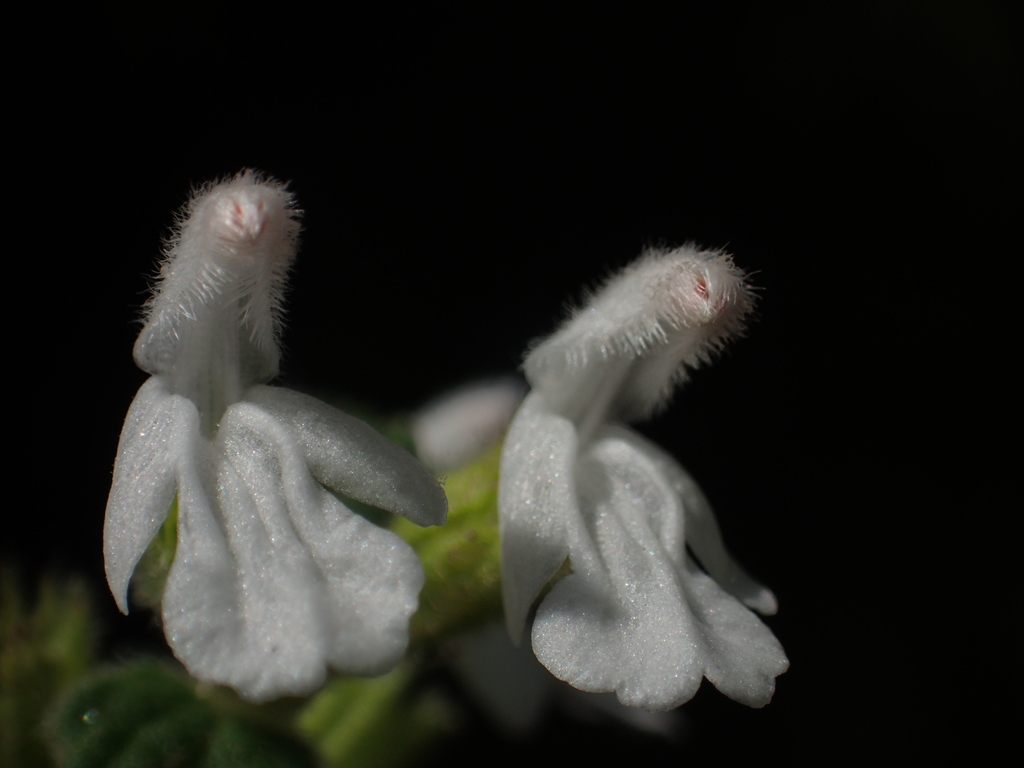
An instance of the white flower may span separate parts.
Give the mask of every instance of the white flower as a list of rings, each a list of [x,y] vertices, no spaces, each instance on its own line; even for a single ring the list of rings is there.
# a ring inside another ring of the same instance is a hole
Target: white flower
[[[778,607],[771,592],[751,579],[726,552],[710,505],[694,481],[674,459],[624,424],[653,414],[694,368],[740,330],[753,302],[750,290],[728,255],[685,248],[651,251],[605,285],[552,336],[529,353],[524,368],[532,388],[505,438],[499,494],[504,601],[509,632],[515,642],[521,637],[532,604],[568,557],[572,572],[558,581],[540,603],[531,631],[535,656],[556,676],[587,692],[615,692],[624,704],[655,710],[669,709],[691,699],[705,676],[729,697],[752,706],[764,706],[772,696],[775,678],[789,666],[783,649],[768,628],[742,604],[770,614]]]
[[[448,504],[438,483],[413,457],[359,421],[298,392],[262,385],[278,373],[281,304],[286,274],[295,254],[299,223],[294,200],[284,186],[248,170],[227,181],[198,190],[179,218],[134,354],[137,364],[152,375],[133,401],[122,432],[103,531],[107,580],[121,610],[127,612],[127,588],[137,563],[165,519],[176,493],[178,502],[177,546],[162,598],[163,628],[173,651],[195,677],[232,686],[253,700],[310,692],[322,683],[328,666],[354,674],[380,674],[395,665],[408,645],[407,625],[424,578],[414,551],[393,533],[376,527],[349,510],[334,492],[407,517],[420,525],[443,524]]]

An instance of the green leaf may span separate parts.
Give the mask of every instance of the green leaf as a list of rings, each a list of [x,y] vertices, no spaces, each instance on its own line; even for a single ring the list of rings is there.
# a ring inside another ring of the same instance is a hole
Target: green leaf
[[[198,696],[194,682],[156,661],[143,661],[120,666],[89,678],[60,705],[50,720],[51,737],[59,763],[66,768],[216,768],[235,766],[262,768],[311,768],[316,764],[311,752],[294,736],[268,727],[258,708],[228,696],[220,700],[215,689],[207,689],[212,695]]]
[[[397,520],[392,528],[416,549],[425,569],[426,583],[420,595],[420,607],[410,623],[410,634],[413,642],[428,642],[433,644],[450,636],[501,619],[502,609],[500,590],[500,550],[498,532],[497,499],[498,477],[501,449],[499,444],[480,458],[448,475],[444,483],[449,502],[448,521],[443,527],[421,528],[403,519]]]
[[[11,569],[3,567],[0,571],[0,765],[27,768],[52,765],[40,727],[44,713],[58,693],[79,679],[93,663],[95,644],[94,619],[84,583],[77,579],[62,580],[47,575],[40,580],[34,605],[30,608],[24,597],[22,586]]]
[[[423,752],[436,737],[452,730],[454,717],[448,702],[428,691],[411,691],[409,685],[413,678],[413,666],[407,661],[385,676],[373,679],[346,677],[334,678],[312,698],[297,719],[299,728],[316,746],[331,767],[358,766],[362,768],[390,768],[410,762],[412,758]]]

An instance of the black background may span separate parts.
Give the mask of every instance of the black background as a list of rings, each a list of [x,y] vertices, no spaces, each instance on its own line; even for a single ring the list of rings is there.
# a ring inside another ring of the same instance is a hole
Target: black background
[[[760,288],[758,320],[714,367],[698,372],[667,413],[643,429],[681,458],[713,500],[732,550],[781,600],[772,625],[793,665],[766,710],[750,711],[705,686],[688,706],[691,739],[672,745],[617,728],[580,725],[556,713],[533,742],[508,745],[479,720],[435,756],[438,765],[483,759],[495,765],[561,764],[596,748],[613,759],[781,759],[818,764],[979,753],[1001,732],[999,694],[1019,672],[1011,606],[992,599],[1010,569],[989,543],[1007,539],[1014,507],[997,499],[999,455],[1008,455],[1009,412],[998,408],[999,364],[1020,348],[1012,332],[1019,242],[1020,29],[1008,3],[897,2],[682,5],[670,15],[612,12],[574,15],[497,6],[459,13],[439,10],[309,13],[178,8],[158,19],[102,15],[67,21],[59,34],[24,29],[29,49],[8,71],[13,95],[9,225],[16,233],[8,253],[8,389],[12,412],[7,501],[14,534],[3,536],[2,555],[32,571],[46,567],[87,574],[115,640],[122,621],[103,587],[101,521],[121,421],[144,376],[130,360],[137,320],[161,238],[191,185],[250,166],[290,181],[306,213],[303,245],[290,291],[284,384],[336,391],[386,410],[407,410],[466,378],[514,370],[528,341],[553,329],[570,299],[656,242],[726,247]]]

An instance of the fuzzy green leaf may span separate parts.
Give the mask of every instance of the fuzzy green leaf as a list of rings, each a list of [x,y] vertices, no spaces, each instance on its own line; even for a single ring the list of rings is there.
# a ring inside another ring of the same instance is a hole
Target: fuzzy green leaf
[[[288,734],[270,729],[257,720],[257,707],[246,718],[244,706],[232,703],[227,711],[214,697],[198,697],[193,682],[157,662],[145,661],[121,666],[88,679],[61,704],[50,720],[52,741],[59,764],[68,768],[209,768],[240,766],[266,768],[312,768],[316,762],[307,748]]]

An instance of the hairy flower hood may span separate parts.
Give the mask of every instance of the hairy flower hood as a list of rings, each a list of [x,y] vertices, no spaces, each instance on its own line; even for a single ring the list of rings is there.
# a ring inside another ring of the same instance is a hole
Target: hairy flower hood
[[[503,595],[508,626],[514,641],[521,636],[534,600],[567,559],[572,572],[557,582],[538,607],[531,634],[536,657],[558,677],[585,691],[615,691],[623,703],[655,710],[672,708],[692,697],[704,675],[730,697],[753,706],[765,705],[774,691],[774,680],[789,664],[772,632],[743,605],[773,614],[777,603],[770,591],[753,581],[727,553],[710,505],[692,478],[668,455],[625,425],[656,411],[693,369],[740,331],[753,303],[749,286],[726,254],[684,248],[650,251],[599,290],[557,332],[531,349],[524,366],[531,388],[508,433],[502,461],[499,503],[502,543]]]
[[[413,457],[362,422],[303,394],[264,384],[278,372],[282,301],[286,275],[295,255],[299,224],[294,199],[283,185],[246,170],[232,179],[199,189],[180,216],[134,353],[137,364],[152,375],[132,402],[121,436],[104,526],[104,552],[108,582],[121,611],[128,612],[127,591],[133,571],[177,497],[177,546],[162,598],[163,625],[172,650],[195,677],[232,686],[254,700],[309,692],[322,683],[328,667],[359,674],[379,674],[391,668],[404,652],[424,573],[412,549],[393,533],[374,526],[348,509],[341,498],[350,498],[404,516],[421,525],[443,524],[448,504],[438,483]]]

